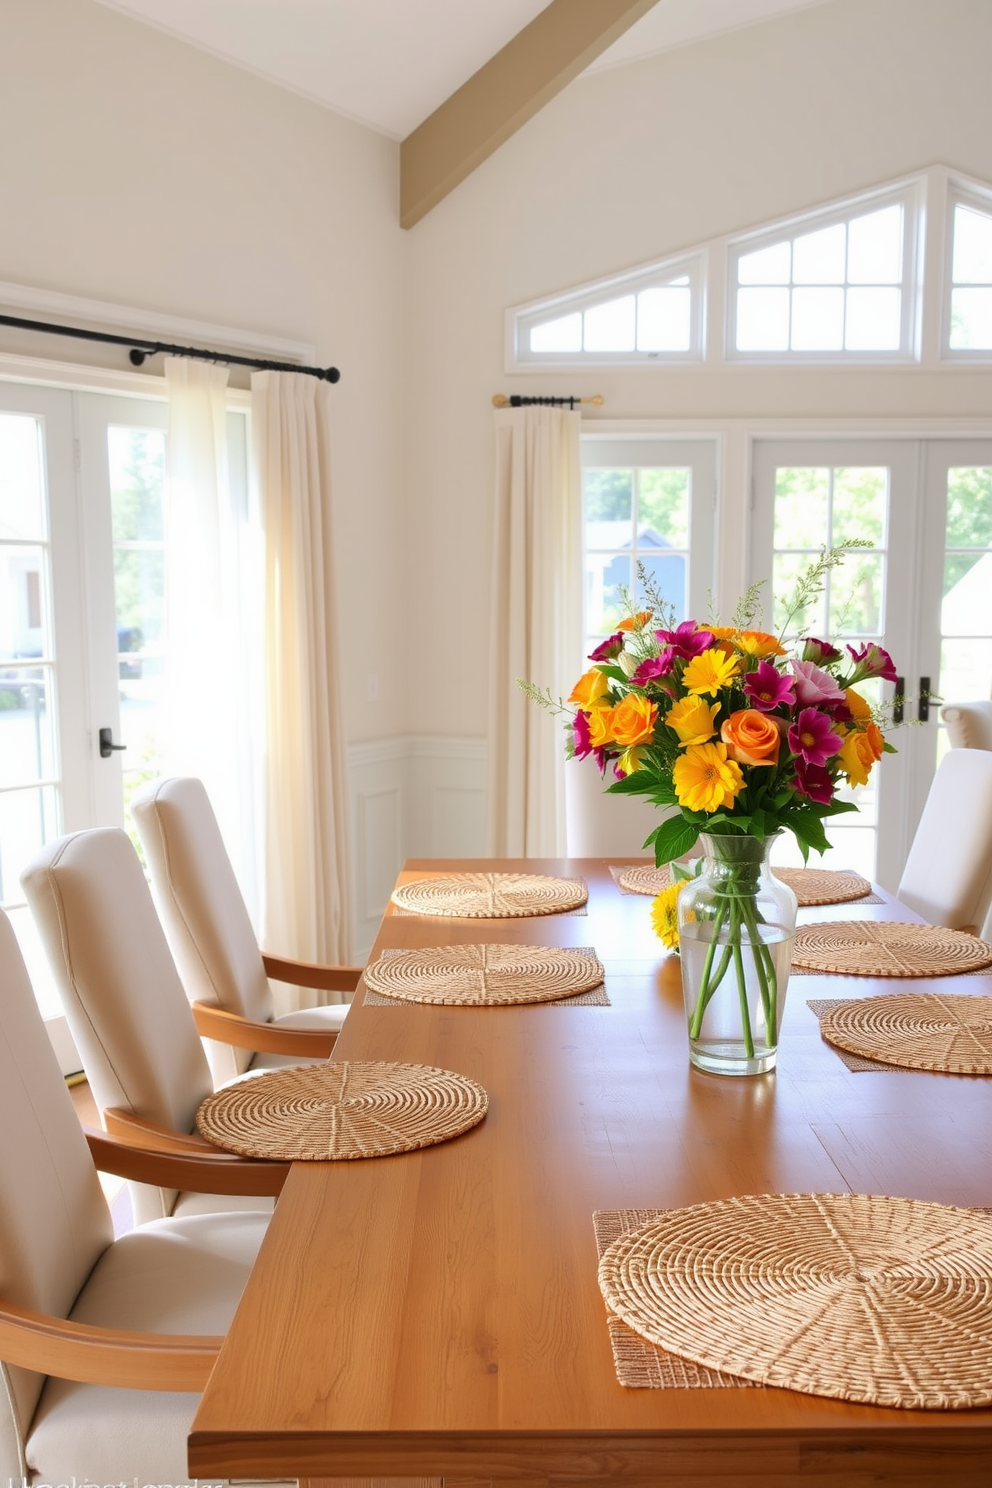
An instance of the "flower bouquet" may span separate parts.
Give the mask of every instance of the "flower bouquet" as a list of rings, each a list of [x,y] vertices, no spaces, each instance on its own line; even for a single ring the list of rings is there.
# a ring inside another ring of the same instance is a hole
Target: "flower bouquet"
[[[782,831],[792,831],[804,856],[828,848],[826,819],[858,808],[838,795],[841,787],[863,785],[882,753],[893,750],[882,733],[883,710],[869,702],[857,686],[872,679],[896,680],[889,653],[873,642],[840,648],[825,640],[801,637],[789,652],[782,641],[823,587],[826,572],[840,563],[853,542],[825,551],[800,577],[779,637],[753,627],[759,612],[759,584],[746,591],[729,626],[685,621],[679,624],[642,570],[645,609],[630,604],[615,633],[597,646],[566,704],[528,687],[531,697],[568,715],[567,752],[577,758],[593,757],[602,773],[612,769],[611,792],[642,795],[668,812],[643,845],[653,846],[658,866],[683,857],[703,838],[704,862],[699,876],[674,883],[655,904],[655,926],[668,945],[680,944],[692,1061],[703,1068],[752,1074],[774,1065],[795,925],[796,896],[767,869],[770,842]]]

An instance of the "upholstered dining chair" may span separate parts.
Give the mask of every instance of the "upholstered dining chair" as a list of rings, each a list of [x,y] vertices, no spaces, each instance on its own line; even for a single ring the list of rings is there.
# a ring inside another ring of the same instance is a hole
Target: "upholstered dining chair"
[[[136,1160],[153,1182],[187,1182],[196,1160],[137,1153],[102,1134],[84,1135],[48,1039],[10,922],[0,910],[0,1213],[0,1480],[9,1483],[187,1483],[186,1440],[193,1414],[264,1234],[267,1216],[256,1211],[165,1219],[116,1239],[94,1160],[106,1171],[134,1172]]]
[[[131,803],[132,817],[142,845],[162,923],[218,1084],[249,1070],[327,1059],[348,1011],[348,1005],[327,1005],[277,1016],[269,978],[323,991],[354,992],[362,968],[305,963],[262,953],[205,788],[196,777],[176,777],[157,781],[136,794]]]
[[[220,1178],[229,1158],[192,1132],[197,1108],[215,1085],[135,849],[123,830],[114,828],[71,833],[45,846],[23,872],[21,882],[38,929],[87,1078],[108,1133],[142,1146],[163,1146],[214,1161]],[[137,1183],[130,1185],[136,1223],[178,1214],[242,1208],[270,1210],[286,1170],[281,1164],[258,1163],[247,1188],[218,1187],[215,1193],[152,1189]]]
[[[992,751],[992,700],[977,700],[971,702],[948,704],[941,709],[940,716],[946,727],[948,740],[952,747]]]
[[[992,904],[992,751],[960,748],[948,751],[937,768],[897,891],[897,898],[932,924],[979,933]]]

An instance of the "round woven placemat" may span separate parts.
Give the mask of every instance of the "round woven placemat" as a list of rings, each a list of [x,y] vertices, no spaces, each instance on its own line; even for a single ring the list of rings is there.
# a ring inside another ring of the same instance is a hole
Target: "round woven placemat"
[[[772,870],[774,876],[792,888],[801,907],[845,902],[861,898],[871,892],[871,883],[857,873],[814,868],[791,868],[774,866]]]
[[[896,1066],[931,1071],[979,1075],[992,1074],[992,997],[929,993],[908,993],[841,1002],[822,1014],[820,1029],[825,1039],[846,1051]]]
[[[667,864],[660,867],[649,865],[636,865],[625,868],[617,875],[617,882],[619,887],[629,893],[641,894],[654,897],[671,884],[670,868]]]
[[[280,1069],[229,1086],[208,1097],[197,1111],[196,1124],[203,1137],[226,1150],[248,1156],[286,1160],[357,1159],[410,1151],[453,1138],[481,1121],[488,1107],[488,1095],[477,1083],[461,1075],[429,1066],[384,1062],[344,1062]]]
[[[480,918],[507,918],[537,916],[558,913],[584,905],[589,895],[582,881],[539,875],[476,872],[457,874],[413,881],[395,889],[391,898],[398,907],[420,914]]]
[[[402,951],[378,960],[365,970],[365,983],[381,995],[419,1003],[464,1006],[501,1006],[552,1001],[591,989],[604,981],[604,968],[593,953],[579,949],[507,944],[467,944]]]
[[[634,1330],[657,1345],[721,1372],[806,1393],[887,1406],[948,1409],[992,1404],[992,1221],[970,1210],[878,1195],[755,1195],[668,1212],[610,1245],[599,1265],[600,1286],[608,1306]]]
[[[796,932],[792,961],[794,966],[809,970],[854,975],[897,977],[915,977],[948,975],[967,972],[992,964],[992,946],[965,932],[927,925],[885,921],[837,921],[802,926]]]

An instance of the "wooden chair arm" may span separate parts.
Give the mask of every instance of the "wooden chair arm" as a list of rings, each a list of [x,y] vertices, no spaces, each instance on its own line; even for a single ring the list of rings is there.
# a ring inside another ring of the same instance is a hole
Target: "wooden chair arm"
[[[304,962],[263,953],[262,958],[266,975],[277,980],[295,985],[322,990],[355,991],[364,968]]]
[[[219,1150],[196,1133],[184,1134],[122,1108],[104,1108],[101,1114],[105,1130],[109,1136],[128,1146],[149,1151],[168,1154],[201,1156],[217,1154]]]
[[[98,1327],[37,1313],[0,1298],[0,1357],[11,1364],[52,1376],[87,1383],[155,1391],[200,1392],[205,1387],[223,1339],[215,1336],[163,1335]]]
[[[330,1055],[337,1037],[337,1030],[311,1029],[299,1027],[286,1027],[253,1021],[212,1005],[194,1001],[191,1008],[199,1035],[242,1048],[259,1052],[290,1055],[299,1058],[326,1058]]]
[[[95,1165],[100,1171],[113,1173],[128,1180],[184,1191],[256,1197],[277,1197],[289,1171],[289,1164],[264,1162],[224,1153],[208,1144],[206,1152],[195,1154],[166,1152],[117,1140],[98,1130],[84,1127],[84,1133]]]

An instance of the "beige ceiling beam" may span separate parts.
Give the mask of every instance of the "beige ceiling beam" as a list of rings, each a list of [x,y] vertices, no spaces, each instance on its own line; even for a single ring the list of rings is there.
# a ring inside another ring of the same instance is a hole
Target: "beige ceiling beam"
[[[401,193],[400,222],[405,229],[413,226],[653,6],[658,0],[554,0],[401,143],[400,158]]]

